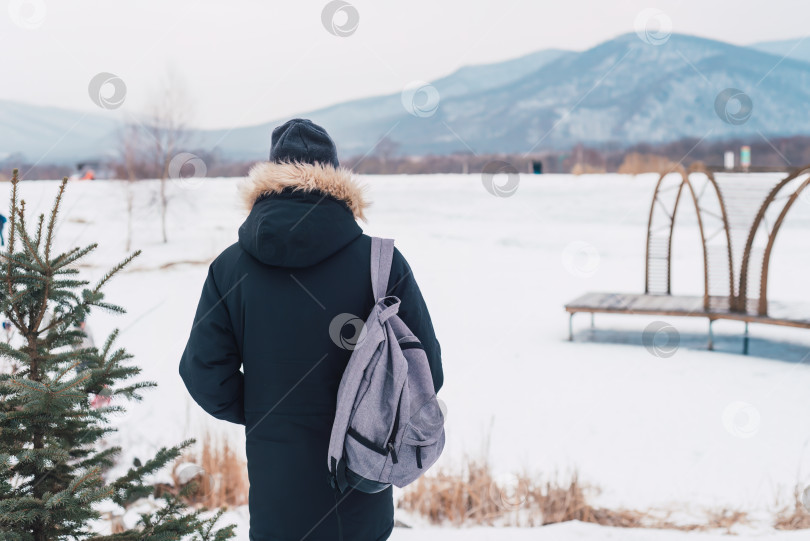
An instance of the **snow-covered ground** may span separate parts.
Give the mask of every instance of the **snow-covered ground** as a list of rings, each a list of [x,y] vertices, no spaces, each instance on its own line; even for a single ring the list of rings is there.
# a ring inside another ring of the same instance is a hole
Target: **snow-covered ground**
[[[752,326],[751,356],[740,356],[742,323],[717,323],[717,352],[705,351],[706,321],[597,315],[594,331],[585,315],[575,318],[576,340],[568,343],[564,303],[588,291],[643,292],[646,221],[656,176],[523,176],[515,196],[500,199],[485,191],[479,175],[365,177],[373,203],[366,232],[394,238],[410,262],[430,308],[442,346],[446,385],[440,396],[448,405],[447,448],[438,466],[452,467],[464,457],[488,455],[498,474],[525,470],[546,475],[578,470],[583,480],[601,488],[596,504],[693,512],[706,508],[742,509],[762,517],[790,499],[794,486],[810,483],[810,401],[810,333],[796,329]],[[237,196],[235,179],[193,179],[170,183],[169,244],[161,243],[155,182],[136,183],[133,247],[145,253],[107,288],[108,300],[126,306],[128,315],[93,314],[89,322],[98,343],[115,327],[122,329],[120,340],[159,387],[120,419],[120,440],[129,456],[147,456],[157,447],[213,429],[241,442],[241,430],[210,421],[187,396],[176,371],[209,261],[234,240],[244,215]],[[98,241],[100,249],[85,262],[87,275],[94,279],[126,253],[126,186],[117,182],[73,183],[69,187],[58,234],[64,246]],[[629,531],[572,523],[538,529],[397,529],[393,539],[550,539],[718,539],[720,534],[691,534],[651,530]],[[810,198],[803,199],[791,212],[775,247],[770,292],[772,299],[810,302],[810,286],[805,278],[810,262]],[[701,294],[702,262],[694,220],[687,208],[676,241],[675,293]],[[649,323],[661,319],[677,328],[681,343],[673,356],[655,356],[641,343],[641,333]],[[57,183],[23,183],[22,193],[31,211],[47,211]],[[801,533],[774,533],[760,526],[750,533],[760,539],[800,539]],[[246,509],[228,515],[245,526]],[[240,527],[240,540],[247,540],[247,527]],[[7,197],[8,184],[1,185],[0,197]]]

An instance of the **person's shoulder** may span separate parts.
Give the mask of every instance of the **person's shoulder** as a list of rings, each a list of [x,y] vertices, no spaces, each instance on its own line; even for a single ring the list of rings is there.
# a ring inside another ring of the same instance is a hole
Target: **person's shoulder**
[[[393,260],[393,264],[395,265],[408,267],[407,261],[404,255],[396,244],[394,246]]]
[[[245,254],[243,248],[236,242],[226,248],[211,262],[209,267],[218,283],[228,283],[230,279],[242,264]]]
[[[391,276],[401,277],[404,274],[410,273],[410,267],[405,257],[396,244],[396,238],[395,241],[391,267]],[[371,248],[372,236],[365,233],[363,233],[353,242],[356,243],[359,249],[369,253]]]
[[[370,250],[372,238],[373,237],[363,232],[351,243],[355,243],[361,248]]]
[[[407,260],[397,246],[396,239],[392,239],[395,241],[392,262],[392,270],[403,268],[407,268],[408,266]],[[363,233],[357,240],[356,242],[362,243],[362,248],[370,251],[372,236]]]
[[[237,241],[226,248],[210,262],[212,267],[220,267],[227,266],[236,262],[241,259],[241,257],[244,253],[244,251]]]
[[[389,283],[395,283],[399,285],[403,284],[412,273],[411,267],[403,254],[395,244],[393,253]]]
[[[226,248],[214,259],[214,263],[220,262],[228,262],[239,259],[245,253],[243,249],[238,242],[235,242]]]

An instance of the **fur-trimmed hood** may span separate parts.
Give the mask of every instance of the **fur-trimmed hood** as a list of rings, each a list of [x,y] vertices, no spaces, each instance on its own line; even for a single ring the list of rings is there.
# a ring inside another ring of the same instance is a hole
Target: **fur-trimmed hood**
[[[302,268],[314,265],[336,253],[363,234],[357,219],[363,219],[367,203],[363,195],[363,188],[355,182],[347,170],[327,166],[293,163],[268,163],[254,166],[241,190],[249,215],[239,230],[239,245],[254,258],[268,265],[287,268]]]
[[[355,218],[365,221],[364,210],[370,205],[365,196],[365,188],[356,181],[349,170],[320,164],[260,162],[252,167],[245,182],[241,188],[241,194],[245,208],[250,211],[258,200],[266,196],[279,193],[287,188],[296,191],[311,192],[316,191],[334,198],[346,204]]]

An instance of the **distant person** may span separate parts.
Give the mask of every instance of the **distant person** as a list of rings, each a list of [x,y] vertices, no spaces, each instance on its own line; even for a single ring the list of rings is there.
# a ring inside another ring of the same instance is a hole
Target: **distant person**
[[[376,303],[370,283],[371,238],[363,233],[356,220],[362,218],[367,202],[348,170],[340,169],[335,144],[324,129],[308,120],[294,119],[273,130],[269,162],[257,164],[250,172],[244,195],[250,214],[239,229],[239,240],[221,253],[209,268],[186,349],[180,362],[180,373],[191,396],[206,411],[217,418],[246,426],[248,467],[250,482],[250,541],[302,540],[382,541],[389,537],[394,526],[392,487],[371,495],[351,488],[342,494],[328,484],[327,454],[335,414],[338,386],[352,350],[329,330],[334,321],[353,313],[364,320]],[[387,293],[401,298],[399,316],[421,341],[427,355],[436,392],[443,381],[439,344],[425,303],[410,268],[401,252],[395,251]]]
[[[7,220],[6,216],[1,213],[0,214],[0,246],[5,246],[4,231],[5,224],[7,223]]]
[[[93,409],[98,409],[102,407],[108,406],[112,400],[110,394],[108,385],[104,385],[100,393],[95,395],[91,400],[90,404]]]
[[[10,357],[4,358],[0,357],[0,374],[9,374],[14,375],[21,369],[20,362]],[[2,322],[3,339],[6,344],[10,345],[14,337],[14,326],[10,321],[6,320]]]
[[[2,328],[4,336],[4,341],[9,345],[13,337],[14,331],[14,327],[10,321],[7,320],[2,322]]]

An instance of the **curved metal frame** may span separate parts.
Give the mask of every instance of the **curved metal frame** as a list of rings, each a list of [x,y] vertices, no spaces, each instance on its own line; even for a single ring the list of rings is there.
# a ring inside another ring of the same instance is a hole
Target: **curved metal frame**
[[[747,290],[752,253],[755,237],[765,219],[766,214],[781,191],[792,182],[804,174],[810,175],[810,165],[796,169],[774,187],[765,199],[755,217],[749,232],[742,256],[740,270],[739,283],[735,278],[731,231],[724,198],[713,172],[700,162],[696,162],[687,170],[680,165],[660,174],[655,190],[648,219],[646,256],[645,261],[645,293],[650,293],[651,265],[651,245],[653,237],[653,225],[656,205],[662,201],[661,194],[665,178],[673,173],[680,173],[681,182],[677,189],[671,215],[667,214],[670,219],[666,259],[666,274],[667,294],[671,294],[672,239],[680,201],[685,185],[689,190],[692,201],[695,206],[703,251],[704,271],[704,308],[709,310],[711,301],[709,255],[704,224],[704,210],[700,204],[700,199],[704,194],[698,195],[690,178],[693,173],[705,174],[712,188],[719,204],[725,237],[729,274],[729,309],[733,312],[747,312]],[[767,316],[767,290],[770,259],[777,234],[789,210],[802,193],[810,184],[809,175],[788,197],[768,235],[768,240],[762,259],[758,308],[758,315]]]
[[[694,173],[700,173],[705,175],[715,194],[721,211],[721,216],[726,237],[729,266],[729,306],[734,306],[736,296],[731,237],[725,203],[719,186],[712,172],[705,167],[701,162],[697,162],[687,170],[679,165],[661,174],[657,183],[650,210],[648,225],[646,259],[645,292],[649,292],[650,278],[650,250],[654,211],[664,179],[672,173],[680,173],[682,178],[676,197],[672,212],[668,242],[667,261],[667,294],[671,294],[671,272],[672,240],[678,208],[684,185],[688,187],[696,212],[703,250],[704,270],[704,308],[709,310],[711,301],[709,274],[709,260],[707,242],[704,226],[703,209],[700,205],[700,197],[695,190],[689,176]]]
[[[810,165],[796,169],[774,187],[763,202],[752,224],[743,254],[740,277],[738,302],[735,307],[735,311],[746,311],[747,297],[748,276],[753,246],[756,235],[764,221],[765,215],[780,192],[789,184],[804,174],[810,174]],[[760,290],[757,310],[759,315],[767,315],[768,309],[767,290],[770,259],[777,234],[789,210],[810,182],[810,175],[790,196],[780,212],[777,219],[768,235],[768,241],[761,261]]]
[[[569,339],[573,340],[572,320],[575,314],[581,312],[591,313],[592,323],[594,313],[636,313],[654,315],[707,317],[709,321],[708,349],[713,349],[713,322],[718,319],[737,320],[745,323],[743,353],[747,354],[749,346],[749,323],[755,322],[810,329],[810,319],[804,315],[793,317],[790,313],[769,317],[767,293],[770,261],[776,237],[788,212],[810,184],[810,165],[795,169],[785,178],[772,185],[750,225],[739,268],[734,269],[734,254],[728,208],[732,209],[735,225],[738,216],[747,218],[741,225],[746,225],[767,185],[752,190],[749,186],[738,193],[729,189],[731,207],[727,207],[721,188],[714,175],[717,168],[708,168],[699,161],[686,170],[679,163],[659,175],[648,217],[645,263],[645,295],[630,295],[618,293],[590,293],[571,302],[565,307],[569,314]],[[672,257],[672,242],[677,215],[684,186],[688,187],[696,212],[703,250],[704,282],[703,311],[696,306],[697,296],[671,297]],[[722,220],[722,229],[725,235],[729,274],[729,292],[726,303],[718,302],[712,307],[712,300],[725,301],[726,295],[711,296],[709,251],[707,242],[722,230],[718,229],[707,239],[703,214]],[[763,223],[767,225],[766,216],[781,192],[798,178],[788,194],[779,199],[787,198],[767,236],[767,243],[761,260],[760,291],[757,312],[748,309],[747,288],[755,238]],[[652,267],[654,259],[665,263],[666,294],[659,296],[668,298],[652,299],[651,284],[661,287],[660,269]],[[720,207],[719,215],[702,208],[701,201],[710,184]],[[690,177],[694,173],[705,174],[707,181],[698,194]],[[663,209],[663,214],[669,221],[655,228],[658,205]],[[672,174],[680,175],[680,182],[672,185],[664,181]],[[672,191],[675,199],[665,200],[661,194]],[[734,230],[735,234],[745,234],[745,227]],[[665,230],[666,238],[656,237],[657,232]],[[659,244],[653,243],[654,239],[664,241]],[[739,270],[739,282],[734,278]],[[758,198],[749,197],[753,192]]]
[[[678,166],[677,168],[660,174],[655,190],[648,218],[647,238],[645,262],[645,293],[650,293],[650,279],[651,245],[656,203],[660,200],[661,187],[666,177],[673,173],[680,173],[682,178],[685,172],[682,166]],[[674,229],[675,219],[681,194],[683,187],[683,180],[678,188],[670,220],[667,253],[667,294],[671,294],[671,263],[672,240]]]

